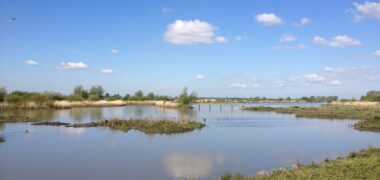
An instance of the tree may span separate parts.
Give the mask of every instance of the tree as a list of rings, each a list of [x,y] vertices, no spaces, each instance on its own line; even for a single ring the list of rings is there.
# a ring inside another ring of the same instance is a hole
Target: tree
[[[92,86],[90,90],[89,91],[89,99],[93,101],[95,101],[100,100],[104,98],[104,88],[103,90],[102,86]]]
[[[144,98],[144,96],[143,91],[139,90],[135,92],[134,97],[135,100],[143,100]]]
[[[5,88],[4,87],[0,87],[0,102],[3,102],[5,98],[5,97],[7,94],[7,92]]]
[[[75,87],[72,95],[74,99],[87,99],[89,95],[88,96],[88,92],[84,89],[82,85],[79,85]]]
[[[380,101],[380,91],[368,91],[366,95],[361,97],[361,100],[364,101]]]
[[[128,100],[130,99],[130,95],[128,94],[126,94],[123,98],[123,100],[127,101]]]
[[[155,94],[152,92],[151,92],[147,95],[147,99],[150,100],[154,100],[155,98]]]
[[[181,106],[186,107],[190,105],[191,103],[195,102],[197,98],[197,94],[194,92],[193,92],[189,95],[188,96],[187,89],[186,87],[185,87],[182,92],[179,96],[178,98],[178,102]]]

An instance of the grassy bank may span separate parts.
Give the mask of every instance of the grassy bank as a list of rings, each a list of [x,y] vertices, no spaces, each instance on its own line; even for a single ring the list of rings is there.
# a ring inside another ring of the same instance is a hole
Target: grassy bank
[[[347,157],[341,158],[334,160],[325,160],[325,162],[319,164],[311,163],[306,165],[298,164],[293,168],[280,169],[274,170],[268,173],[262,172],[256,176],[252,177],[247,177],[240,175],[234,175],[226,174],[220,179],[225,180],[254,180],[289,179],[378,179],[380,176],[380,148],[372,148],[368,148],[368,149],[350,153]]]
[[[373,131],[380,132],[380,106],[353,106],[331,105],[326,106],[316,107],[300,107],[296,106],[292,107],[243,107],[240,109],[244,110],[255,111],[274,112],[288,114],[294,114],[298,117],[314,118],[335,119],[357,119],[360,121],[353,126],[358,130]]]
[[[200,129],[205,126],[203,123],[191,121],[182,121],[160,120],[130,120],[114,119],[106,120],[97,122],[93,122],[80,124],[73,124],[58,122],[52,122],[46,121],[33,123],[32,125],[60,126],[71,127],[77,128],[80,127],[108,127],[112,129],[119,130],[126,132],[130,130],[137,130],[149,134],[174,134],[181,133],[190,132],[196,129]]]

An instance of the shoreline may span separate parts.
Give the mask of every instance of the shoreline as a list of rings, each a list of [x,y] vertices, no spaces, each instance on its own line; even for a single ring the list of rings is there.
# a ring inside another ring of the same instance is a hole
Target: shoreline
[[[367,147],[369,148],[352,152],[348,155],[344,157],[339,157],[333,160],[325,159],[325,161],[321,163],[310,162],[310,163],[304,165],[297,162],[297,164],[293,167],[280,168],[274,169],[269,172],[265,171],[260,171],[254,176],[245,176],[238,174],[232,175],[228,173],[224,174],[220,179],[225,180],[248,180],[257,179],[261,180],[270,179],[290,179],[288,180],[295,179],[377,179],[380,175],[380,148]]]

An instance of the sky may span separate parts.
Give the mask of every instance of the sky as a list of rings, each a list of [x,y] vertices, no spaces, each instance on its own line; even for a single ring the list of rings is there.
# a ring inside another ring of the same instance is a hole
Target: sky
[[[346,98],[359,97],[368,91],[380,89],[380,1],[318,0],[320,1],[282,0],[255,1],[249,0],[186,0],[182,1],[160,0],[81,1],[73,0],[62,1],[48,0],[0,0],[0,86],[6,87],[9,92],[14,90],[33,91],[57,91],[69,95],[75,86],[80,84],[89,89],[92,85],[101,85],[108,92],[121,94],[132,93],[140,89],[146,92],[152,91],[158,94],[177,95],[185,87],[201,96],[216,97],[253,97],[257,96],[276,97],[293,97],[327,95],[335,95]]]

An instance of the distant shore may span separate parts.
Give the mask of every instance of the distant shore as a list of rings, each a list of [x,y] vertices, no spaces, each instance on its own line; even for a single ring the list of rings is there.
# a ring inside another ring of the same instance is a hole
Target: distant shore
[[[51,103],[47,104],[48,103],[39,104],[35,102],[30,102],[18,105],[10,105],[6,103],[0,103],[0,109],[6,110],[7,109],[17,109],[15,108],[24,109],[45,109],[50,108],[63,109],[79,107],[114,107],[118,106],[135,105],[152,105],[160,107],[171,108],[176,108],[180,107],[180,103],[173,101],[158,101],[154,100],[138,101],[133,101],[115,100],[107,101],[109,100],[89,101],[70,101],[62,100],[60,101],[55,101]]]

